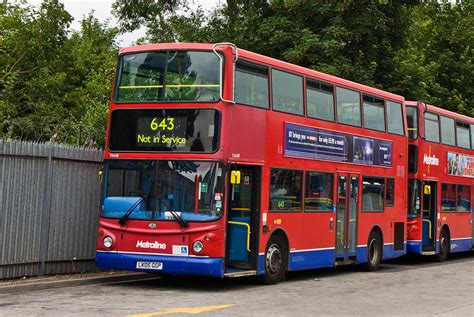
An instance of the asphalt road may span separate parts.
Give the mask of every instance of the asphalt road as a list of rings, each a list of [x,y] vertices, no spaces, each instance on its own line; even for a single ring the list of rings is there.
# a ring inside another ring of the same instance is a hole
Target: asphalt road
[[[413,259],[400,259],[383,264],[379,271],[370,273],[354,267],[323,270],[316,270],[292,273],[286,281],[274,286],[265,286],[256,284],[255,280],[248,278],[243,279],[223,280],[196,278],[163,279],[157,278],[132,282],[70,287],[28,292],[3,294],[0,297],[0,316],[133,316],[142,317],[165,316],[188,316],[192,314],[207,316],[328,316],[336,315],[355,316],[474,316],[474,252],[458,255],[444,263],[437,263],[425,258]]]

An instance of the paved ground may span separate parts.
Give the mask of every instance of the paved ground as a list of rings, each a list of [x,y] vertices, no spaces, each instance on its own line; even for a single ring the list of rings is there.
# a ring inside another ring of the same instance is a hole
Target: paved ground
[[[275,286],[260,286],[252,279],[219,280],[195,278],[191,279],[157,279],[58,288],[0,295],[0,316],[134,316],[147,317],[168,315],[177,316],[188,316],[194,314],[217,316],[307,316],[319,315],[382,316],[386,315],[411,316],[474,316],[474,253],[468,253],[441,264],[429,261],[424,258],[413,260],[403,259],[384,264],[379,271],[371,273],[352,268],[305,271],[291,274],[288,280]]]

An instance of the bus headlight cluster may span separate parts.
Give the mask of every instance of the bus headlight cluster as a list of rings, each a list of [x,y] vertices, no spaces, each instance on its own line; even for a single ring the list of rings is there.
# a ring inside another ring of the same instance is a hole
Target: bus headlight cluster
[[[104,237],[103,241],[103,245],[105,248],[109,248],[113,245],[113,241],[112,237],[108,236]]]
[[[193,251],[196,253],[198,253],[202,252],[202,251],[204,247],[203,243],[200,241],[198,240],[194,242],[192,246],[193,247]]]

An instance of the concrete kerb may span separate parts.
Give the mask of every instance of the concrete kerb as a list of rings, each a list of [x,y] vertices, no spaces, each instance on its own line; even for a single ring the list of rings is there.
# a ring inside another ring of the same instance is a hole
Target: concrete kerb
[[[0,285],[0,294],[24,292],[49,289],[96,284],[102,284],[122,282],[128,282],[152,279],[157,279],[156,275],[144,273],[126,272],[128,273],[121,273],[108,276],[94,276],[83,278],[80,274],[74,275],[67,279],[56,280],[52,279],[44,280],[32,280],[31,282],[7,284],[8,285]]]

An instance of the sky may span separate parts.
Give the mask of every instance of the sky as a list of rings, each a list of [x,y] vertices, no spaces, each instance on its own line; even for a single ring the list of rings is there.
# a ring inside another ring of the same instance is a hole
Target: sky
[[[101,22],[109,21],[109,25],[113,26],[117,25],[117,19],[111,14],[112,4],[116,1],[112,0],[58,0],[64,4],[66,10],[73,16],[74,20],[71,26],[72,30],[80,31],[80,22],[84,16],[87,16],[94,9],[94,16]],[[145,35],[145,28],[133,32],[124,34],[118,37],[120,47],[129,46],[137,39]],[[226,1],[224,0],[189,0],[192,6],[196,6],[201,5],[204,9],[213,7],[221,1]],[[31,5],[39,5],[43,0],[28,0],[27,3]]]

